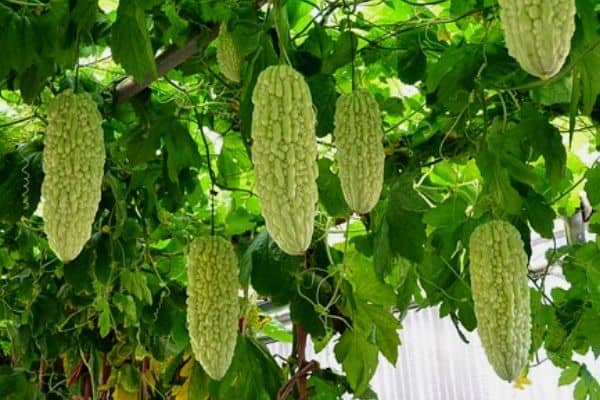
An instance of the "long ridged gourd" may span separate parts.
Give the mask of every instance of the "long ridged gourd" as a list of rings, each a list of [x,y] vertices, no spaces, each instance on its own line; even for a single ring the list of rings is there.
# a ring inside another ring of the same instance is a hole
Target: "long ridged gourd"
[[[509,223],[501,220],[493,220],[477,227],[471,235],[469,248],[471,284],[479,335],[489,361],[499,377],[508,381],[514,380],[527,364],[531,338],[531,322],[530,299],[527,276],[527,258],[519,231]]]
[[[557,74],[562,67],[570,51],[571,40],[575,30],[575,17],[576,9],[575,0],[499,0],[501,21],[509,54],[517,60],[523,69],[529,73],[542,79],[547,79]]]
[[[383,144],[383,132],[381,128],[381,119],[378,105],[372,94],[365,89],[357,89],[351,93],[342,95],[338,98],[336,105],[334,137],[336,142],[339,173],[343,193],[346,201],[353,211],[363,214],[371,211],[379,199],[382,190],[385,156]]]
[[[238,265],[237,258],[231,243],[222,238],[209,236],[194,239],[190,245],[187,260],[188,283],[187,290],[187,322],[192,350],[196,360],[200,363],[206,372],[212,379],[219,380],[225,375],[231,363],[236,345],[239,310],[238,293]]]
[[[87,93],[76,94],[68,90],[56,96],[49,106],[47,116],[48,124],[44,140],[43,163],[44,177],[41,190],[44,227],[50,247],[64,263],[76,258],[91,235],[91,228],[100,202],[105,158],[105,149],[103,139],[102,118],[95,103]]]
[[[262,212],[268,232],[281,249],[292,256],[302,254],[309,247],[314,227],[314,217],[318,195],[316,180],[318,176],[316,135],[315,126],[316,119],[309,88],[302,75],[287,65],[269,66],[259,74],[252,98],[254,109],[252,119],[252,159],[254,164],[256,191],[260,200]]]
[[[240,70],[241,64],[232,35],[227,29],[226,24],[222,24],[220,27],[217,43],[216,58],[220,70],[226,78],[234,82],[240,82],[241,79],[240,74]]]

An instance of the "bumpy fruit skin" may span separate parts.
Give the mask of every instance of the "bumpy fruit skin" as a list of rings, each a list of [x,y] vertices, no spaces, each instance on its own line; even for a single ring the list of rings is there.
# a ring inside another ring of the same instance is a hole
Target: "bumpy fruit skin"
[[[220,28],[217,43],[217,53],[216,51],[217,62],[220,70],[226,78],[234,82],[240,82],[241,79],[240,74],[240,67],[241,63],[231,34],[227,29],[226,25],[222,24]]]
[[[238,293],[238,261],[231,243],[222,238],[209,236],[194,239],[190,245],[187,260],[188,283],[187,290],[187,321],[192,350],[196,359],[212,379],[219,380],[225,375],[231,363],[236,345],[239,310]]]
[[[56,96],[50,104],[47,113],[48,125],[44,140],[43,163],[44,178],[41,189],[44,225],[50,247],[63,262],[68,262],[78,255],[91,235],[91,228],[100,202],[105,158],[105,149],[103,139],[102,119],[96,105],[87,93],[75,94],[69,90]]]
[[[499,377],[508,381],[514,380],[526,365],[531,341],[531,323],[530,300],[527,276],[527,256],[518,230],[506,221],[494,220],[481,225],[475,229],[470,238],[470,261],[471,283],[479,334],[488,359]]]
[[[340,181],[345,199],[352,210],[361,214],[371,211],[379,199],[382,188],[385,157],[380,112],[377,102],[370,92],[364,89],[357,89],[351,93],[340,96],[336,104],[334,137],[336,142]]]
[[[254,108],[252,119],[252,158],[255,169],[256,191],[259,197],[268,232],[281,249],[291,255],[303,254],[310,244],[314,227],[314,217],[318,195],[316,180],[318,176],[315,117],[310,90],[302,75],[288,65],[269,66],[260,73],[252,97]]]
[[[547,79],[557,74],[562,67],[569,53],[571,40],[575,30],[575,15],[576,11],[575,0],[499,0],[501,21],[509,54],[517,60],[523,69],[529,73],[542,79]]]

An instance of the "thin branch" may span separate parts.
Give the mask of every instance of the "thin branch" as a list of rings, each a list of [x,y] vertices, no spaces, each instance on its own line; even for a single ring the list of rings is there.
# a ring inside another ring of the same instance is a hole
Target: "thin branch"
[[[4,128],[19,124],[33,119],[37,117],[36,114],[32,114],[32,115],[15,120],[2,124],[0,124],[0,128]]]

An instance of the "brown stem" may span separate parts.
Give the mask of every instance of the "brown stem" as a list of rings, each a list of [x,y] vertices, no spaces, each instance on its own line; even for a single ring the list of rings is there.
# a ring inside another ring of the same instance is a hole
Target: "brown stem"
[[[307,333],[299,323],[296,327],[297,345],[297,349],[296,356],[297,356],[299,372],[303,370],[305,366],[306,362],[306,355]],[[300,374],[297,379],[299,394],[299,400],[306,400],[308,397],[306,386],[306,374]]]
[[[107,354],[103,353],[102,363],[101,386],[102,387],[104,387],[108,381],[110,377],[111,373],[111,367],[109,363],[107,361]],[[109,391],[107,390],[101,390],[100,393],[100,400],[108,400]]]
[[[238,319],[238,331],[243,334],[245,334],[247,329],[247,321],[245,317],[243,316]]]
[[[87,370],[84,376],[84,383],[82,392],[83,398],[84,400],[88,400],[92,399],[91,392],[91,376]]]
[[[11,348],[11,366],[14,368],[16,368],[18,363],[18,359],[15,345],[13,344]]]
[[[141,371],[141,382],[142,400],[148,400],[149,396],[148,387],[146,379],[146,372],[150,367],[150,361],[149,357],[145,357],[142,362]]]
[[[76,365],[67,379],[67,387],[72,387],[75,383],[79,378],[81,374],[83,366],[83,360],[80,359]]]
[[[318,365],[316,361],[310,361],[304,365],[304,367],[299,369],[278,392],[277,400],[284,400],[288,397],[292,390],[295,383],[301,379],[305,380],[308,373],[316,369]],[[309,397],[299,397],[299,399],[306,399]]]
[[[45,372],[47,364],[45,358],[42,356],[40,360],[40,363],[38,371],[38,386],[37,386],[40,390],[43,388],[44,384],[44,380]]]

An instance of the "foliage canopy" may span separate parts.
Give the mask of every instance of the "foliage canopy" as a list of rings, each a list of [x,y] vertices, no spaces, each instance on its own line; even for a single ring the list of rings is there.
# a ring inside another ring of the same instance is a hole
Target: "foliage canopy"
[[[0,4],[0,338],[0,397],[11,399],[64,399],[75,395],[122,399],[151,398],[252,400],[296,398],[335,399],[347,392],[364,399],[377,398],[368,386],[381,354],[392,363],[397,362],[400,320],[410,307],[439,307],[440,317],[450,317],[457,327],[457,338],[477,327],[469,280],[468,238],[475,227],[492,218],[505,218],[519,229],[529,254],[531,232],[552,240],[555,218],[578,214],[582,189],[593,207],[600,204],[600,165],[584,156],[599,148],[600,40],[599,0],[577,0],[576,29],[567,63],[555,77],[542,82],[524,72],[506,50],[496,0],[439,0],[426,3],[401,0],[194,0],[3,0]],[[317,116],[319,201],[313,240],[305,257],[285,255],[267,235],[254,185],[251,151],[252,92],[259,73],[286,58],[304,76],[310,88]],[[66,89],[90,93],[102,115],[107,156],[100,205],[88,243],[77,259],[63,265],[49,249],[38,207],[42,178],[42,156],[47,107],[52,98]],[[600,385],[575,355],[600,352],[600,243],[595,241],[573,242],[549,252],[547,268],[530,272],[533,331],[529,362],[536,365],[540,351],[562,371],[559,384],[574,384],[575,399],[600,399]],[[232,365],[222,381],[211,381],[191,355],[186,322],[186,248],[192,238],[214,233],[231,240],[239,254],[242,316]],[[381,199],[369,214],[351,217],[338,180],[333,132],[336,98],[356,87],[368,88],[379,104],[385,136],[385,181]],[[214,40],[222,23],[229,29],[242,64],[240,85],[229,81],[218,71]],[[325,369],[303,356],[308,334],[319,349],[331,341],[344,373]],[[289,306],[294,332],[288,332],[258,309],[255,292],[273,304]],[[293,342],[293,354],[279,364],[259,338]],[[547,291],[546,278],[551,266],[561,271],[569,285]],[[590,231],[600,233],[600,216],[591,216]],[[342,243],[331,243],[329,234],[342,231]]]

